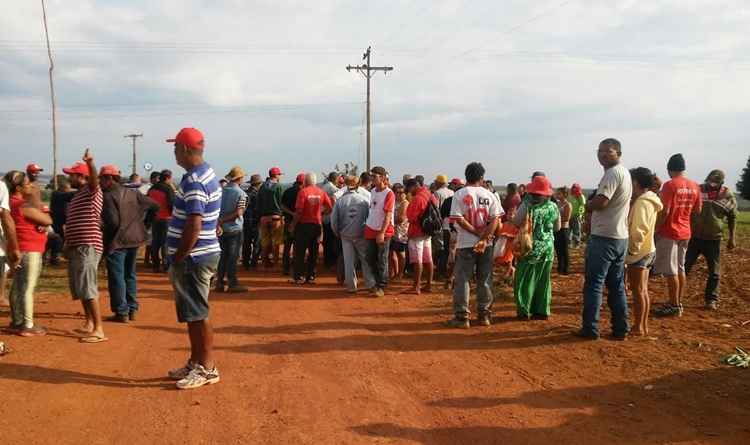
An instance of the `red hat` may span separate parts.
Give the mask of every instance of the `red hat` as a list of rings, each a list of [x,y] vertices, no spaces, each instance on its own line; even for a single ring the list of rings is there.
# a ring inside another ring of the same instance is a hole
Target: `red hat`
[[[39,166],[40,165],[33,163],[29,163],[26,168],[26,172],[30,174],[38,173],[43,171],[43,168]]]
[[[105,165],[101,167],[99,174],[99,176],[103,176],[107,175],[112,176],[121,176],[121,173],[118,167],[114,166],[116,165]]]
[[[269,176],[278,176],[283,174],[280,168],[278,167],[272,167],[269,171]]]
[[[88,165],[85,163],[80,161],[69,167],[63,168],[63,172],[68,175],[75,174],[79,174],[85,176],[89,176],[90,173]]]
[[[527,186],[527,193],[539,195],[544,196],[553,196],[553,190],[549,179],[544,176],[536,176]]]
[[[300,184],[302,184],[304,183],[306,174],[304,172],[300,172],[296,177],[296,182]],[[280,170],[279,173],[280,175]]]
[[[178,133],[173,139],[167,139],[166,142],[167,142],[185,145],[186,147],[194,149],[204,149],[204,136],[198,129],[194,128],[182,128]]]
[[[464,181],[462,179],[458,178],[453,178],[450,182],[451,185],[464,185]]]

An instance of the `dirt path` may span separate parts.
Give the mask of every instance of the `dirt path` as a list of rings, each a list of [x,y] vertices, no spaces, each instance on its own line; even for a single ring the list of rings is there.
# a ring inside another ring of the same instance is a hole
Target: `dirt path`
[[[241,281],[252,289],[245,295],[212,295],[212,317],[216,327],[217,356],[222,383],[193,391],[178,391],[163,377],[166,370],[186,361],[187,339],[183,326],[176,324],[170,287],[164,276],[140,272],[141,317],[130,325],[107,324],[108,344],[80,345],[68,332],[79,324],[78,307],[61,295],[45,295],[37,306],[39,321],[51,329],[50,336],[28,339],[0,335],[14,350],[0,360],[0,427],[2,443],[210,443],[349,444],[372,443],[468,444],[650,444],[675,443],[750,444],[750,371],[721,366],[717,360],[736,345],[750,346],[750,325],[739,326],[750,317],[742,284],[748,281],[746,268],[733,272],[729,263],[728,272],[739,285],[726,284],[726,302],[718,314],[700,312],[696,298],[683,319],[653,322],[654,340],[580,342],[569,335],[579,322],[580,275],[556,279],[552,320],[518,323],[506,289],[496,306],[496,325],[459,332],[443,328],[440,323],[449,316],[449,296],[443,292],[419,297],[395,294],[376,300],[362,295],[352,298],[326,276],[314,287],[293,288],[279,274],[244,274]],[[660,283],[654,282],[654,295],[662,295]]]

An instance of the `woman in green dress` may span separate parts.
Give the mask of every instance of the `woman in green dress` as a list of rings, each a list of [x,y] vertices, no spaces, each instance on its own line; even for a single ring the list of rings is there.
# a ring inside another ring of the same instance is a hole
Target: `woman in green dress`
[[[552,288],[551,283],[551,273],[554,256],[554,232],[560,229],[560,217],[558,206],[549,199],[554,192],[548,178],[541,176],[536,176],[526,189],[531,198],[520,206],[513,223],[522,228],[525,222],[531,225],[531,237],[533,242],[531,250],[519,260],[515,276],[514,291],[519,319],[526,320],[530,318],[537,319],[548,319],[550,312]]]

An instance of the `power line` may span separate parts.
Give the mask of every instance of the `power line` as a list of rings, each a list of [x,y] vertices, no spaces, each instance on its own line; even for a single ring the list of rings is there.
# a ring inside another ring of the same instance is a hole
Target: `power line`
[[[554,11],[573,2],[574,0],[565,0],[550,8],[546,9],[540,13],[535,15],[524,21],[508,28],[500,32],[497,36],[508,34],[517,30],[539,19],[548,15]],[[490,43],[494,42],[494,39],[483,43],[473,48],[467,50],[459,54],[454,58],[461,58],[476,50],[481,48]]]

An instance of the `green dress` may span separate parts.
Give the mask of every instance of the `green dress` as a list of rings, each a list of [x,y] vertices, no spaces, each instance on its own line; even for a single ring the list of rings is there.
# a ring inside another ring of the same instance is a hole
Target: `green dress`
[[[529,210],[531,214],[533,247],[531,251],[519,261],[515,275],[514,291],[517,307],[517,312],[520,317],[527,317],[531,315],[537,315],[550,316],[550,311],[552,290],[551,285],[551,273],[554,256],[554,231],[559,218],[558,206],[549,200],[543,203],[535,205],[530,204]]]

